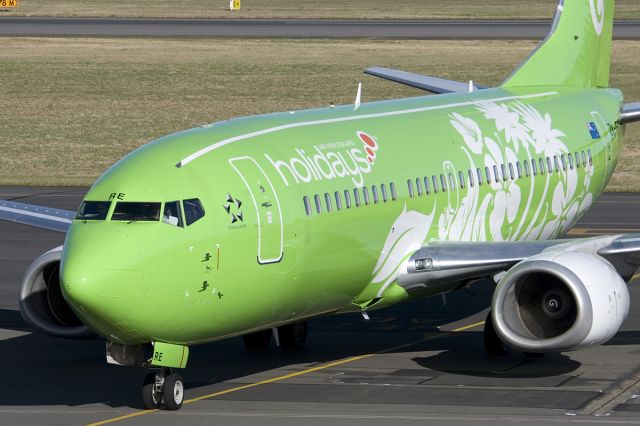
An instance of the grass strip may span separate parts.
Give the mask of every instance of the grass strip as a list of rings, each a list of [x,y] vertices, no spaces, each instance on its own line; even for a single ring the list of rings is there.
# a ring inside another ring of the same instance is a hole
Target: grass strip
[[[363,101],[422,95],[421,91],[362,74],[363,68],[376,65],[435,75],[462,81],[472,79],[480,84],[497,85],[537,44],[530,41],[415,41],[323,40],[228,40],[5,38],[0,53],[3,83],[0,88],[0,185],[89,185],[110,165],[131,150],[162,135],[192,127],[237,116],[321,106],[334,102],[340,104],[353,103],[358,80],[363,82]],[[615,41],[611,85],[623,89],[628,101],[640,100],[640,44],[632,41]],[[630,125],[618,167],[608,190],[640,190],[640,126]]]

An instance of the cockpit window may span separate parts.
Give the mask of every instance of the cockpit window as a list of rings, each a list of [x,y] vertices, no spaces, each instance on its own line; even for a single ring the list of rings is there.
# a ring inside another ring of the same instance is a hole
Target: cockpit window
[[[195,222],[204,216],[205,212],[199,199],[196,198],[192,199],[184,200],[183,202],[185,218],[186,225],[188,226]]]
[[[76,215],[76,219],[85,220],[105,220],[110,206],[111,202],[107,201],[84,201],[81,205]]]
[[[119,221],[158,221],[160,216],[161,203],[157,202],[117,202],[114,212],[112,216],[112,220]]]
[[[166,223],[174,226],[183,227],[180,205],[179,201],[174,201],[172,202],[166,202],[165,204],[162,221]]]

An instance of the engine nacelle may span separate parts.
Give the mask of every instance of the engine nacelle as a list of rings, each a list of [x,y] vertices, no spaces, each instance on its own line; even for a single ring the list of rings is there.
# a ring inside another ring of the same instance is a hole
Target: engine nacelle
[[[22,316],[29,325],[39,331],[53,336],[78,339],[94,337],[94,333],[78,319],[69,306],[63,296],[60,285],[59,270],[63,247],[59,246],[45,253],[39,257],[29,266],[22,280],[19,302]]]
[[[611,264],[600,256],[579,252],[547,252],[532,257],[515,265],[501,279],[494,293],[492,304],[492,319],[496,332],[503,342],[514,349],[535,353],[567,351],[603,344],[614,336],[627,316],[629,308],[629,295],[627,286]]]

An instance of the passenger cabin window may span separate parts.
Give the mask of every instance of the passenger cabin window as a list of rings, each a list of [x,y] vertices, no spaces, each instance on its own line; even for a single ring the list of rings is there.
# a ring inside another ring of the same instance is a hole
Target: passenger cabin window
[[[493,168],[495,183],[499,183],[499,174],[498,169],[496,165],[494,165]]]
[[[519,180],[522,176],[522,170],[521,165],[519,161],[516,162],[517,177]]]
[[[166,202],[164,208],[162,221],[167,224],[179,227],[183,227],[182,216],[180,205],[180,201],[174,201],[170,202]]]
[[[556,173],[558,173],[560,169],[558,157],[556,156],[554,156],[554,161],[555,169]]]
[[[477,167],[476,172],[478,180],[478,185],[482,185],[483,181],[481,169]]]
[[[332,210],[331,196],[327,193],[324,194],[326,206],[327,212],[331,212]]]
[[[334,196],[335,196],[336,208],[337,210],[341,210],[342,208],[342,202],[339,191],[335,191]]]
[[[509,172],[509,176],[511,180],[515,180],[515,177],[513,165],[514,164],[510,163],[508,164]]]
[[[485,173],[487,185],[491,183],[491,175],[490,170],[488,166],[485,166]]]
[[[204,217],[205,213],[203,206],[198,198],[190,199],[183,200],[183,207],[186,225],[189,226],[197,221],[203,217]]]
[[[354,188],[353,192],[354,196],[354,198],[355,206],[358,207],[361,205],[360,197],[360,193],[358,189],[359,188]]]
[[[464,175],[462,171],[459,171],[458,173],[459,183],[461,188],[464,189],[465,185],[465,179]]]
[[[541,158],[539,158],[539,164],[541,176],[545,174],[545,164],[543,159]]]
[[[434,193],[437,193],[438,191],[438,185],[437,178],[434,174],[432,177],[432,180]]]
[[[311,215],[311,208],[310,201],[308,196],[304,196],[303,199],[306,215],[309,216]]]
[[[351,207],[351,199],[349,190],[344,190],[344,194],[346,207],[348,209],[352,208]]]
[[[321,197],[317,194],[315,194],[314,197],[314,201],[316,209],[316,211],[319,215],[322,211],[322,206],[320,198]]]
[[[160,213],[161,203],[157,202],[117,202],[114,212],[112,216],[112,220],[117,221],[127,221],[131,222],[138,221],[159,221],[160,217]]]
[[[474,175],[472,170],[470,169],[469,168],[468,173],[469,183],[470,187],[473,187],[474,185]]]
[[[443,192],[446,192],[447,188],[446,179],[444,175],[445,174],[440,174],[440,178],[441,188]]]
[[[75,218],[85,221],[90,220],[105,220],[107,216],[110,206],[111,202],[107,201],[84,201],[81,205],[79,209]]]
[[[526,159],[523,163],[525,175],[527,177],[529,177],[531,173],[530,170],[529,163]]]
[[[364,187],[362,188],[363,192],[363,198],[364,204],[368,206],[370,203],[369,192],[367,187]]]
[[[589,165],[593,165],[593,160],[591,150],[589,149],[588,151]]]
[[[388,197],[387,193],[386,186],[385,184],[381,184],[380,187],[382,198],[385,203],[388,201]]]
[[[415,180],[417,192],[418,197],[419,196],[421,196],[423,191],[422,190],[422,184],[420,179],[418,178],[415,179]]]
[[[413,181],[410,179],[407,180],[408,191],[409,197],[412,198],[414,197],[414,194]]]
[[[378,197],[378,191],[376,186],[374,185],[372,185],[372,194],[374,203],[377,204],[379,200]]]
[[[575,152],[575,167],[578,168],[580,167],[580,157],[579,152]]]
[[[392,181],[390,184],[390,187],[391,197],[394,202],[397,198],[396,190],[395,185]]]
[[[425,194],[429,195],[431,191],[430,188],[429,179],[428,177],[424,177],[423,182],[424,180],[425,190]]]

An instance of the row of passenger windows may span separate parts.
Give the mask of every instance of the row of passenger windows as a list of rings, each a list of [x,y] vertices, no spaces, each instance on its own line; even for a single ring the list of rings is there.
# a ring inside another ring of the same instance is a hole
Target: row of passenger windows
[[[468,169],[466,173],[462,171],[457,172],[457,177],[460,187],[464,189],[466,185],[472,187],[476,184],[481,185],[485,182],[487,183],[514,180],[526,177],[548,174],[555,172],[577,169],[593,163],[591,150],[573,153],[559,155],[561,156],[544,157],[512,163],[489,166],[485,166],[484,169],[476,168],[476,170]],[[440,190],[444,192],[449,188],[455,188],[455,178],[453,173],[450,173],[415,179],[415,192],[414,188],[414,180],[410,179],[407,182],[409,196],[436,193]]]
[[[389,201],[395,201],[397,198],[396,188],[394,183],[390,183],[389,185],[381,184],[378,189],[377,185],[372,185],[370,189],[368,187],[356,188],[352,190],[336,191],[332,194],[326,193],[322,196],[318,194],[313,195],[313,206],[309,196],[304,196],[303,201],[306,214],[311,215],[314,209],[317,214],[321,214],[325,208],[327,212],[332,212],[334,208],[339,211],[344,208],[348,209],[355,207],[366,206],[372,204],[385,203]]]
[[[492,180],[497,183],[501,181],[514,180],[526,177],[549,174],[557,172],[576,169],[593,164],[592,152],[588,150],[551,157],[547,156],[536,159],[526,160],[489,167],[470,169],[466,172],[458,171],[457,179],[462,190],[467,186],[481,185],[485,182],[490,184]],[[312,199],[305,195],[303,201],[306,214],[310,216],[314,210],[318,214],[335,210],[348,209],[365,205],[384,203],[397,200],[395,185],[392,181],[389,185],[381,184],[379,190],[377,186],[356,188],[352,190],[336,191],[332,194],[326,193],[322,196],[316,193]],[[436,193],[440,191],[444,192],[456,186],[454,174],[448,173],[407,180],[407,184],[409,197],[420,196],[424,194]]]

